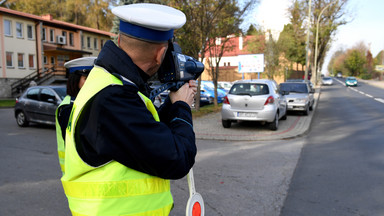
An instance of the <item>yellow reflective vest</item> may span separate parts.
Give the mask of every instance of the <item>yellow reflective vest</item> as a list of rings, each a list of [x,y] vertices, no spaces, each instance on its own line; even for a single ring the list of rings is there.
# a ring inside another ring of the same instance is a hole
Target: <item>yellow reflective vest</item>
[[[104,216],[121,215],[159,216],[164,215],[168,215],[173,205],[173,200],[170,189],[170,181],[146,174],[132,169],[121,164],[116,161],[111,161],[98,167],[93,167],[85,163],[80,157],[76,149],[74,136],[76,124],[85,104],[98,92],[109,85],[122,85],[122,81],[105,70],[101,67],[95,66],[90,73],[86,82],[77,96],[73,106],[66,132],[65,161],[65,174],[61,179],[64,190],[67,197],[70,209],[73,215],[100,215]],[[138,93],[148,109],[152,114],[155,120],[160,121],[156,109],[150,100],[138,91]]]
[[[71,103],[71,96],[67,95],[63,100],[56,110],[55,116],[56,132],[57,140],[57,144],[58,156],[61,169],[63,176],[65,171],[64,165],[65,155],[65,149],[64,140],[62,136],[62,131],[60,125],[58,121],[58,112],[61,107],[61,106],[68,105]]]

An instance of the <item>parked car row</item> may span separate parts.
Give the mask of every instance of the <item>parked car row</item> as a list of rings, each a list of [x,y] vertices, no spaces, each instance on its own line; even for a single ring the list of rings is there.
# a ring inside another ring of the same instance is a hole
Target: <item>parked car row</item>
[[[212,81],[201,81],[200,92],[200,103],[201,105],[212,104],[214,101],[215,96],[214,91],[214,85]],[[217,99],[218,103],[222,103],[226,94],[227,93],[223,90],[219,88],[217,88],[218,99],[217,97]]]
[[[296,82],[286,82],[279,85],[272,80],[255,79],[257,80],[241,80],[230,84],[231,86],[227,93],[221,89],[217,88],[218,98],[218,103],[223,103],[221,114],[223,128],[230,128],[231,124],[240,121],[257,121],[266,123],[271,130],[277,130],[279,125],[279,120],[283,120],[287,119],[287,111],[301,111],[307,116],[314,106],[314,89],[311,88],[309,82],[298,81]],[[66,95],[66,86],[35,86],[27,89],[16,101],[14,112],[17,124],[22,127],[28,126],[29,122],[53,125],[55,124],[55,111]],[[200,104],[209,104],[213,102],[215,96],[213,83],[209,81],[201,81]],[[165,91],[156,97],[154,102],[158,107],[168,97],[169,91]],[[154,88],[158,87],[161,83],[156,83],[151,86]]]
[[[200,105],[206,105],[214,103],[215,94],[214,93],[214,85],[212,81],[201,81],[200,92]],[[222,85],[226,87],[224,88],[229,88],[231,87],[227,85],[231,85],[229,82],[219,82],[218,84],[217,92],[218,96],[218,103],[222,103],[227,92],[226,90],[220,87]],[[169,90],[165,90],[167,91],[161,92],[156,98],[155,96],[154,104],[159,107],[165,100],[169,93]],[[155,89],[163,85],[159,82],[154,81],[156,82],[151,82],[151,89]]]
[[[234,82],[232,86],[224,100],[221,113],[222,125],[225,129],[231,127],[231,124],[240,121],[257,121],[265,123],[272,130],[277,130],[279,125],[279,119],[283,120],[287,119],[287,111],[300,111],[304,113],[304,115],[308,115],[310,110],[312,110],[315,102],[314,97],[315,89],[310,86],[310,82],[306,82],[301,80],[285,82],[278,85],[274,80],[268,80],[258,79],[256,80],[243,80]]]

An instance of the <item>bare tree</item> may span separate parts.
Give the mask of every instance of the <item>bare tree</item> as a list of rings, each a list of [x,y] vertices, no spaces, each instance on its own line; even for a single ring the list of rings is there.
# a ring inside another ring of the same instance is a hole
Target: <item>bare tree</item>
[[[338,27],[346,24],[349,22],[346,17],[348,13],[346,9],[346,6],[349,0],[312,0],[312,25],[311,31],[313,36],[312,43],[310,43],[310,49],[314,51],[316,49],[314,41],[315,41],[316,32],[318,29],[318,53],[317,58],[318,66],[318,70],[314,72],[314,68],[312,69],[313,73],[312,80],[313,82],[315,80],[315,76],[317,71],[321,71],[322,65],[326,54],[329,49],[332,38],[335,34]],[[314,63],[314,54],[311,58]],[[317,23],[319,23],[319,27],[317,30]]]
[[[227,30],[226,25],[235,26],[234,23],[239,23],[241,22],[233,22],[233,23],[227,22],[228,13],[232,13],[233,18],[241,20],[241,17],[258,1],[252,0],[244,1],[243,8],[236,7],[238,9],[230,11],[239,3],[235,0],[223,0],[219,1],[215,0],[170,0],[169,4],[181,10],[186,14],[187,22],[182,29],[178,30],[176,33],[179,43],[183,49],[183,52],[200,60],[204,61],[210,45],[214,46],[208,42],[212,39],[215,39],[219,37],[228,36],[227,32],[219,31],[225,29]],[[200,85],[201,79],[199,79],[198,91],[196,97],[195,107],[198,110],[200,106]],[[236,26],[230,34],[238,33]]]

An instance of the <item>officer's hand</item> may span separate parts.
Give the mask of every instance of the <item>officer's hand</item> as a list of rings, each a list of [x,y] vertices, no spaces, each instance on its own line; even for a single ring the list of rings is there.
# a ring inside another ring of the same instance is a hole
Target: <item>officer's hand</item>
[[[182,87],[175,92],[170,92],[169,95],[170,98],[172,103],[174,103],[177,101],[183,101],[187,103],[190,107],[193,104],[195,95],[197,91],[197,84],[195,80],[190,80],[189,82],[184,84]]]

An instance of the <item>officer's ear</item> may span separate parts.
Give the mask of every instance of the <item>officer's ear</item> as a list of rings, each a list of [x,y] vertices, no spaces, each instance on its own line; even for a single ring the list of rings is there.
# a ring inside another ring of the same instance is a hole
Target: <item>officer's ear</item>
[[[120,34],[118,34],[118,46],[120,46]]]
[[[168,46],[167,45],[169,44],[164,44],[163,46],[159,46],[159,48],[157,50],[156,57],[156,61],[157,65],[161,65],[162,62],[165,56]]]

